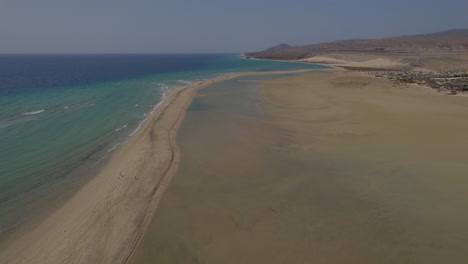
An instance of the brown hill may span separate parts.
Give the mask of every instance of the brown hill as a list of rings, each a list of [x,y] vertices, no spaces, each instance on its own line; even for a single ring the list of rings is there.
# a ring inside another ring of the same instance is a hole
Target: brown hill
[[[315,56],[331,53],[348,53],[363,52],[367,53],[408,54],[417,54],[421,52],[468,52],[468,29],[456,29],[435,33],[421,35],[392,37],[380,39],[368,39],[342,40],[325,43],[302,46],[290,46],[286,44],[282,44],[273,48],[260,52],[247,53],[246,56],[255,58],[268,59],[295,60],[309,58]]]
[[[293,47],[287,44],[282,44],[275,46],[264,51],[266,52],[270,52],[283,51],[288,50],[292,48]]]

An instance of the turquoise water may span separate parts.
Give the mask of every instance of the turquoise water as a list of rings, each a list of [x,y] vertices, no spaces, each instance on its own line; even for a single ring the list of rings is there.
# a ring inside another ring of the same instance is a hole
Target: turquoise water
[[[30,215],[51,206],[57,205],[67,197],[67,190],[74,190],[82,185],[99,167],[112,152],[129,139],[139,128],[151,111],[164,99],[164,95],[174,87],[217,77],[236,72],[256,71],[291,70],[308,68],[315,69],[327,67],[317,65],[268,61],[246,60],[236,55],[208,55],[211,57],[187,57],[186,61],[192,62],[186,67],[180,67],[184,62],[184,55],[178,55],[178,64],[158,68],[154,74],[147,74],[157,65],[171,64],[172,59],[169,54],[150,65],[141,66],[146,68],[137,74],[117,74],[103,81],[99,78],[79,77],[62,74],[58,82],[49,81],[29,90],[23,87],[17,92],[9,86],[8,93],[0,94],[0,232],[5,232],[30,219]],[[36,77],[28,83],[32,83],[40,81],[41,73],[34,72]],[[99,57],[92,57],[87,60],[99,61]],[[125,73],[125,63],[119,71]],[[76,85],[68,85],[73,82],[86,84]],[[68,84],[62,87],[56,84]],[[135,64],[129,66],[134,70]],[[21,80],[30,75],[25,74]],[[80,81],[68,80],[74,78]]]

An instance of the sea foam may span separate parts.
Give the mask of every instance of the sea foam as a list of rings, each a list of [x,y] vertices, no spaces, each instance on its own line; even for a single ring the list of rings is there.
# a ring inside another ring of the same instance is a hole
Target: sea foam
[[[157,110],[162,104],[166,100],[167,94],[171,91],[169,90],[167,91],[165,91],[162,96],[161,101],[153,107],[153,108],[149,113],[149,114],[144,116],[148,116],[142,120],[137,127],[129,136],[130,137],[134,135],[140,130],[144,123],[148,120],[149,116]]]
[[[42,110],[38,110],[29,112],[22,113],[22,115],[33,115],[41,113],[45,111],[45,109],[40,109]]]
[[[121,130],[127,127],[127,124],[123,126],[119,128],[118,128],[115,130],[116,132]]]

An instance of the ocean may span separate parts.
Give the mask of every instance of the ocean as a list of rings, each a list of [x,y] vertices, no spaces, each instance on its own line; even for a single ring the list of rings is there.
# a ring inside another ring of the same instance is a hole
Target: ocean
[[[247,60],[238,55],[214,54],[140,54],[138,55],[0,55],[0,237],[29,220],[35,215],[39,216],[59,205],[98,171],[108,157],[137,131],[147,117],[164,99],[166,93],[175,87],[239,72],[309,69],[322,69],[327,67],[319,65],[271,61]]]

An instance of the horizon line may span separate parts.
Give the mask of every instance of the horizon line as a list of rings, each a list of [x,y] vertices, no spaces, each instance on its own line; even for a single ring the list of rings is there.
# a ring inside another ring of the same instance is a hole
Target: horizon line
[[[218,55],[237,54],[243,54],[246,52],[96,52],[82,53],[78,52],[74,53],[70,52],[71,53],[32,53],[34,52],[29,53],[25,52],[26,53],[10,53],[0,52],[0,56],[5,55],[189,55],[193,54],[200,55],[215,55],[220,54]]]

